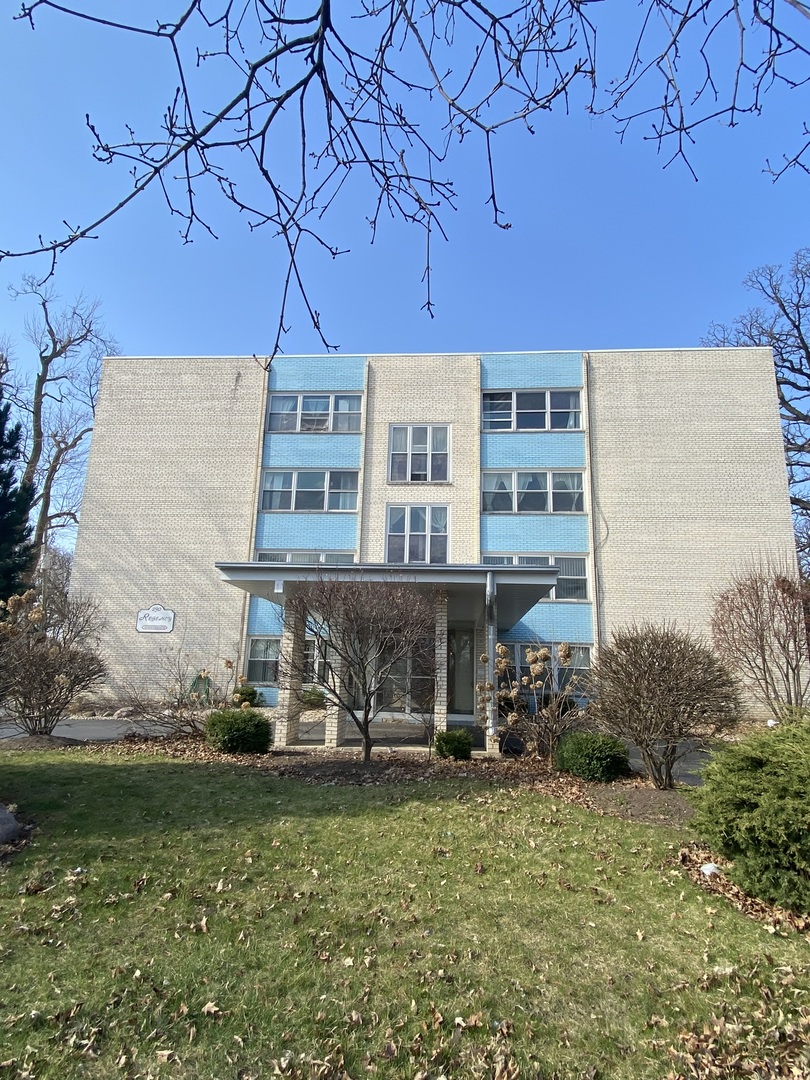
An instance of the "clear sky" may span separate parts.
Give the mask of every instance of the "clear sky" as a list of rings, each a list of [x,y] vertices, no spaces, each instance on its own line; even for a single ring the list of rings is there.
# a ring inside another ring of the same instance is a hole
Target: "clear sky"
[[[336,243],[351,250],[335,261],[323,255],[306,260],[311,292],[329,340],[346,353],[683,347],[697,344],[712,320],[728,321],[752,303],[740,281],[754,266],[784,262],[809,240],[810,177],[795,172],[774,183],[763,166],[797,143],[809,91],[802,89],[781,93],[761,118],[744,118],[733,131],[717,123],[702,127],[692,157],[698,181],[678,162],[666,169],[641,125],[620,141],[610,118],[590,119],[576,100],[568,117],[558,111],[538,118],[534,137],[515,129],[497,136],[499,195],[512,229],[503,232],[491,223],[481,154],[466,143],[452,168],[459,196],[458,210],[446,218],[449,242],[436,241],[432,254],[435,319],[422,310],[424,238],[420,230],[387,223],[370,247],[366,205],[353,193],[328,228]],[[221,239],[200,233],[185,246],[157,192],[151,192],[123,212],[94,239],[74,248],[61,258],[54,285],[65,299],[79,292],[101,299],[107,325],[125,355],[201,355],[266,353],[274,340],[282,263],[270,232],[250,232],[244,218],[211,201],[210,214]],[[0,147],[0,248],[50,235],[62,219],[83,225],[98,202],[127,189],[126,174],[93,162],[83,115],[127,118],[164,101],[163,72],[151,72],[136,43],[121,40],[122,51],[112,56],[86,25],[43,12],[36,31],[10,18],[19,5],[11,0],[0,17]],[[10,259],[0,262],[0,333],[18,339],[25,307],[6,298],[6,288],[43,265]],[[302,312],[295,308],[282,346],[287,354],[324,351]],[[621,37],[622,5],[615,5],[617,37]]]

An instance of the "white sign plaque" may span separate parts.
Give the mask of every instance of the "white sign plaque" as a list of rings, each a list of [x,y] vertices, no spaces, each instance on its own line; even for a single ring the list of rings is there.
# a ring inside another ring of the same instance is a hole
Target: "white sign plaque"
[[[173,629],[175,615],[174,611],[164,608],[160,605],[156,604],[147,609],[143,609],[138,612],[136,628],[139,633],[170,633]]]

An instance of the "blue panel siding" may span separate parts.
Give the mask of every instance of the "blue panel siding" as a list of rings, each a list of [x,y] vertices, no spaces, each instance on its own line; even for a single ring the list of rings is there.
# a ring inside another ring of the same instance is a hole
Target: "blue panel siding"
[[[581,352],[542,352],[544,353],[484,354],[481,358],[481,385],[483,389],[507,389],[534,388],[541,389],[553,387],[575,388],[583,386],[583,360]]]
[[[308,357],[287,356],[274,358],[269,375],[269,388],[271,392],[282,391],[344,391],[349,390],[364,391],[365,385],[366,357],[342,356]]]
[[[593,611],[591,603],[565,603],[564,602],[540,602],[523,617],[513,628],[499,628],[499,640],[505,642],[521,641],[530,643],[567,642],[573,644],[589,645],[593,643]]]
[[[529,515],[509,514],[505,515],[481,515],[481,552],[533,552],[542,553],[551,552],[586,552],[590,551],[589,538],[589,520],[587,515]]]
[[[548,432],[530,434],[521,432],[481,433],[481,469],[556,468],[584,468],[586,461],[586,448],[584,432]]]
[[[264,467],[283,468],[316,468],[359,469],[361,464],[363,435],[356,433],[265,433],[262,463]]]
[[[280,636],[282,631],[281,610],[279,606],[261,597],[250,596],[247,629],[248,636]]]
[[[354,513],[305,513],[281,512],[263,513],[259,512],[257,518],[255,546],[259,548],[286,550],[297,549],[308,550],[355,550],[357,546],[358,515]]]

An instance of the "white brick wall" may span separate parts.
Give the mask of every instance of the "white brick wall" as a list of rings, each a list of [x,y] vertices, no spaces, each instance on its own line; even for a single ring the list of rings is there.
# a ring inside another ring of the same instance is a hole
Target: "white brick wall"
[[[601,641],[616,625],[645,618],[674,620],[679,626],[707,634],[712,596],[739,566],[763,553],[794,552],[772,358],[769,349],[593,352],[585,358],[590,378],[590,438],[594,497],[592,507],[597,569],[596,594]]]
[[[221,669],[224,657],[237,658],[246,594],[222,582],[213,562],[250,559],[259,447],[264,408],[266,374],[252,358],[117,358],[105,359],[71,585],[91,593],[101,604],[107,627],[103,643],[111,666],[110,688],[115,690],[123,683],[159,679],[160,653],[182,647],[194,662]],[[158,603],[177,612],[172,634],[143,634],[135,631],[137,611]]]
[[[459,354],[448,356],[417,355],[371,356],[368,363],[368,389],[366,407],[366,438],[363,481],[361,562],[385,562],[386,507],[388,503],[449,505],[450,509],[449,561],[455,563],[475,563],[479,561],[480,443],[479,423],[480,367],[478,355]],[[446,483],[392,484],[388,483],[388,433],[390,423],[431,423],[451,425],[450,481]]]

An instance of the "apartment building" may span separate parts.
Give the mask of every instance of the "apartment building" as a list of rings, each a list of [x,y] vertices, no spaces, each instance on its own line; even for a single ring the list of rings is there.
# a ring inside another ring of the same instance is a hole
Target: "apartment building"
[[[209,670],[232,659],[273,705],[279,702],[278,657],[284,646],[280,606],[297,582],[319,575],[406,580],[437,595],[437,638],[442,642],[435,710],[438,724],[473,721],[476,682],[492,675],[479,657],[491,654],[495,640],[513,646],[518,667],[523,644],[571,644],[573,669],[587,668],[592,650],[618,625],[650,617],[706,634],[713,594],[752,557],[792,553],[792,530],[771,353],[765,349],[693,349],[534,353],[277,357],[268,368],[255,358],[108,358],[104,366],[73,574],[74,585],[95,595],[104,609],[111,687],[155,680],[166,652],[181,651]],[[296,740],[296,710],[288,692],[282,694],[277,741]],[[326,737],[339,743],[345,731],[339,722]]]

